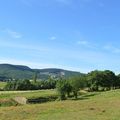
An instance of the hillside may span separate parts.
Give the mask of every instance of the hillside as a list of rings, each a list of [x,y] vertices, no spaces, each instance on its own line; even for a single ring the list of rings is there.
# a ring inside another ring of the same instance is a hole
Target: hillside
[[[0,81],[5,81],[11,79],[32,79],[35,73],[35,70],[38,74],[38,79],[42,79],[44,80],[48,78],[50,76],[54,78],[59,78],[61,76],[67,77],[79,75],[82,75],[82,73],[71,71],[60,69],[53,68],[45,69],[31,69],[30,67],[26,66],[18,65],[4,64],[0,64]]]

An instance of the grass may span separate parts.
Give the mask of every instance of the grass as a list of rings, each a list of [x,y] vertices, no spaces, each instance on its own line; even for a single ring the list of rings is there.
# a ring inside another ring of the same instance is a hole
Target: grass
[[[57,95],[55,90],[38,90],[34,91],[0,91],[0,99],[10,99],[14,97],[19,97],[17,96],[21,97],[25,97],[29,99],[30,98],[46,97],[47,96],[53,96]]]
[[[26,97],[24,98],[28,99],[29,103],[41,103],[49,101],[55,101],[55,100],[57,97],[56,91],[54,90],[38,90],[34,91],[0,91],[0,107],[3,106],[13,106],[20,105],[16,103],[13,99],[16,97]]]
[[[6,83],[7,82],[0,82],[0,89],[3,89],[5,87]]]
[[[60,101],[50,102],[42,104],[36,104],[20,106],[6,107],[1,107],[0,110],[0,119],[3,120],[119,120],[120,118],[120,90],[117,90],[113,91],[103,92],[91,93],[87,93],[80,96],[78,100],[72,100]],[[29,96],[28,94],[34,94],[34,92],[30,93],[23,93],[24,96],[25,94]],[[45,91],[44,92],[40,92],[41,95],[43,95]],[[46,93],[51,93],[48,90]],[[50,91],[54,93],[51,94],[55,93],[53,91]]]
[[[11,99],[6,99],[8,100],[4,99],[1,99],[0,102],[0,107],[4,107],[13,106],[20,105],[18,103]]]

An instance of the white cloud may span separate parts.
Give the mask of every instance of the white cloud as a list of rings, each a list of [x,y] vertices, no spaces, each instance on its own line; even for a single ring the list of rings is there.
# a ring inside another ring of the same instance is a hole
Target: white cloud
[[[89,42],[84,40],[79,40],[81,41],[77,41],[77,44],[84,47],[95,49],[98,47],[96,47],[97,45],[93,43],[91,43]]]
[[[13,38],[19,39],[17,38],[22,38],[22,35],[19,33],[10,29],[9,29],[2,30],[5,32],[10,36]]]
[[[85,46],[89,44],[88,41],[77,41],[77,44],[80,45],[85,45]]]
[[[120,53],[120,48],[115,47],[111,45],[107,45],[102,48],[113,53]]]
[[[50,40],[54,40],[58,39],[54,36],[50,37]]]

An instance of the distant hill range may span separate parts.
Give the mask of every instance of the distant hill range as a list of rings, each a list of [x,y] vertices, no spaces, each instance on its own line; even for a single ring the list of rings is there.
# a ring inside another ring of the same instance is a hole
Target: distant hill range
[[[62,76],[64,76],[66,78],[73,76],[83,75],[83,74],[79,72],[71,71],[60,69],[53,68],[43,69],[31,69],[30,67],[26,66],[18,65],[4,64],[0,64],[0,81],[6,81],[12,79],[33,79],[33,77],[35,74],[36,71],[37,73],[38,79],[46,80],[49,76],[55,79],[57,79]]]

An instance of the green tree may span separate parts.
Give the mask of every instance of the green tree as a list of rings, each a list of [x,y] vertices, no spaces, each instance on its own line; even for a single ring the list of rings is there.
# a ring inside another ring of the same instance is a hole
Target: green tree
[[[87,77],[88,83],[88,87],[89,87],[91,91],[97,91],[100,89],[98,88],[103,88],[103,90],[110,90],[111,88],[115,88],[117,78],[115,74],[111,71],[107,70],[103,71],[94,70],[96,71],[93,71],[89,73],[88,73]]]
[[[61,100],[65,100],[66,98],[66,86],[65,82],[67,81],[62,80],[58,80],[56,86],[60,99]]]
[[[72,87],[72,91],[75,98],[77,99],[79,90],[84,88],[86,85],[86,77],[84,76],[77,76],[75,77],[74,77],[70,79],[70,83]]]
[[[7,83],[4,89],[7,90],[30,90],[34,87],[33,86],[29,80],[14,80],[16,81],[11,81]]]

